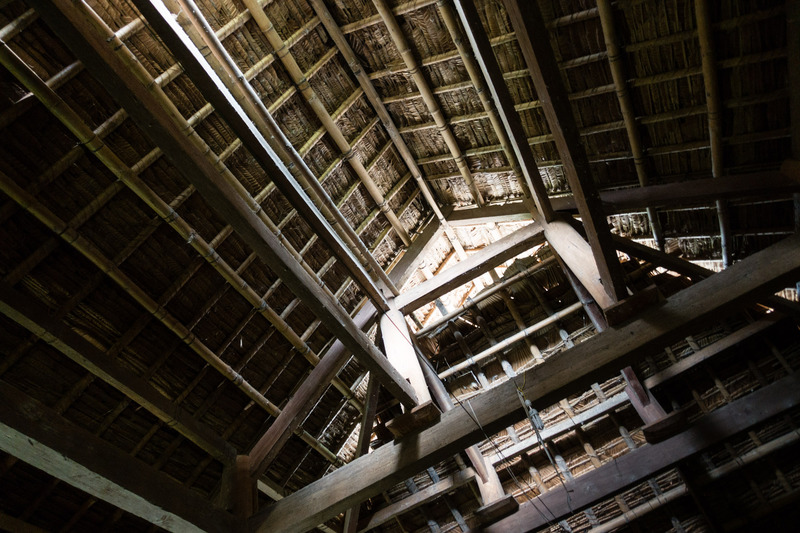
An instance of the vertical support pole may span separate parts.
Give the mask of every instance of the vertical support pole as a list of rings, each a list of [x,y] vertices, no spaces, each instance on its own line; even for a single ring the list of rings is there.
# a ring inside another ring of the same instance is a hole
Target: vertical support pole
[[[360,433],[355,453],[357,458],[368,453],[372,430],[377,409],[379,386],[377,379],[373,379],[371,375],[365,400],[365,408],[362,416]],[[357,504],[346,511],[345,515],[343,533],[356,533],[360,510],[360,504]]]
[[[235,515],[246,520],[254,514],[257,508],[257,498],[256,481],[250,475],[250,458],[246,455],[237,455],[234,466],[233,495],[233,509]]]

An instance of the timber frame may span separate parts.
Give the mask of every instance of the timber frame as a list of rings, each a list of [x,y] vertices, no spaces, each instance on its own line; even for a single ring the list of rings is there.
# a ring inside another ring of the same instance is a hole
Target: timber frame
[[[661,530],[743,531],[761,526],[779,531],[799,517],[792,504],[800,499],[800,303],[800,0],[634,2],[535,0],[86,0],[8,0],[0,3],[0,438],[0,528],[27,530],[302,532],[428,531]]]

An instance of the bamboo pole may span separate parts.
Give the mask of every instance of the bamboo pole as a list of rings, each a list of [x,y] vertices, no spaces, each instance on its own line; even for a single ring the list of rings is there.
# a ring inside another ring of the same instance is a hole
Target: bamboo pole
[[[598,10],[605,40],[607,54],[618,99],[633,158],[635,168],[640,186],[644,187],[648,185],[650,180],[647,172],[645,155],[633,105],[633,101],[628,90],[627,78],[623,62],[622,53],[618,44],[618,39],[610,0],[598,0]],[[664,251],[665,242],[661,225],[655,208],[648,207],[646,211],[653,236],[660,250]]]
[[[426,201],[434,213],[460,259],[466,259],[466,253],[455,232],[446,220],[433,195],[413,155],[408,147],[371,81],[339,26],[322,0],[310,0],[311,5],[353,73],[359,83],[362,90],[378,115],[392,142],[415,180]]]
[[[712,40],[712,31],[708,3],[704,0],[695,0],[695,11],[702,61],[702,69],[708,112],[708,122],[710,143],[712,174],[713,178],[719,178],[723,175],[722,112],[716,67],[716,63]],[[728,268],[732,263],[732,246],[728,202],[717,199],[716,204],[722,251],[723,267]]]
[[[555,257],[549,257],[543,261],[535,264],[501,282],[495,284],[486,290],[471,298],[462,306],[451,311],[437,320],[427,325],[423,328],[415,333],[416,337],[424,336],[431,332],[443,324],[459,316],[485,299],[493,295],[511,285],[529,276],[537,271],[550,266],[556,261]]]
[[[395,16],[384,0],[372,0],[375,6],[403,60],[420,92],[426,105],[434,120],[458,168],[460,173],[468,187],[475,202],[478,206],[483,206],[485,202],[481,193],[474,181],[467,164],[466,159],[426,79],[421,70],[406,38],[398,24]]]
[[[353,149],[327,111],[301,70],[283,39],[279,35],[272,22],[256,0],[242,0],[247,8],[273,48],[293,81],[306,100],[308,104],[325,128],[368,191],[370,195],[379,207],[406,246],[410,246],[411,240],[401,222],[387,204],[382,194],[369,175],[360,160],[353,153]]]
[[[482,105],[497,136],[503,152],[518,179],[520,186],[529,198],[533,198],[533,192],[528,190],[527,184],[507,134],[494,103],[484,81],[483,76],[472,51],[467,45],[465,38],[459,25],[458,18],[448,0],[438,0],[437,6],[468,74],[471,83],[478,95]]]
[[[559,311],[545,319],[506,339],[468,359],[451,367],[439,374],[440,379],[444,379],[452,375],[473,365],[477,365],[481,361],[509,347],[523,339],[577,311],[582,309],[582,304],[577,302]]]

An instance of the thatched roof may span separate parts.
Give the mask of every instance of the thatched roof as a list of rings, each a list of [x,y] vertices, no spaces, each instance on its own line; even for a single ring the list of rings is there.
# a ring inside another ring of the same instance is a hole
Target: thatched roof
[[[284,273],[267,264],[142,124],[135,110],[121,107],[115,85],[85,66],[52,19],[57,10],[26,0],[0,1],[0,32],[5,50],[0,75],[0,267],[3,291],[17,294],[45,317],[144,382],[181,412],[244,455],[257,443],[342,332],[332,331],[290,285]],[[520,207],[528,189],[491,106],[460,48],[472,50],[461,26],[454,35],[447,19],[450,2],[388,1],[417,66],[412,68],[371,0],[321,1],[354,53],[354,62],[326,27],[315,2],[304,0],[258,1],[273,29],[268,32],[240,0],[194,0],[200,12],[294,150],[383,271],[396,273],[410,247],[438,217],[486,206],[507,206],[516,216],[440,231],[397,286],[406,291],[530,222],[530,212]],[[713,169],[707,88],[693,0],[619,0],[612,11],[643,157],[639,170],[607,53],[607,33],[594,0],[538,0],[595,188],[601,193],[637,190],[644,171],[650,185],[680,184],[689,191],[702,180],[741,175],[755,183],[792,156],[791,91],[785,2],[735,0],[709,3],[721,119],[722,169]],[[317,285],[332,294],[343,310],[354,317],[370,297],[300,205],[296,205],[178,60],[176,53],[130,1],[92,0],[75,7],[115,34],[154,91],[177,110],[176,124],[208,153],[221,181],[235,185],[260,219]],[[77,361],[8,311],[0,315],[0,379],[74,424],[212,501],[223,491],[223,460]],[[364,364],[351,356],[261,477],[262,483],[289,495],[353,459],[369,378]],[[448,327],[446,323],[419,342],[438,372],[465,358],[456,334],[476,353],[580,300],[558,262],[506,288],[515,308],[497,294],[482,301]],[[71,487],[7,454],[0,456],[0,514],[44,529],[138,531],[149,527],[142,519]],[[501,0],[474,1],[549,197],[570,200],[570,182],[510,17]],[[667,251],[717,271],[724,267],[718,207],[711,199],[621,209],[605,203],[610,232],[655,248],[654,213]],[[692,387],[669,389],[694,418],[796,368],[797,344],[789,327],[777,334],[774,350],[751,363],[763,369],[763,381],[739,359],[687,380]],[[731,261],[739,261],[795,232],[796,214],[791,193],[766,190],[746,193],[727,202]],[[645,442],[635,413],[628,403],[613,414],[552,442],[573,477]],[[502,354],[516,373],[597,334],[589,316],[580,309]],[[503,263],[496,273],[460,287],[410,314],[418,330],[497,283],[553,255],[547,244]],[[498,465],[501,482],[521,501],[559,487],[565,480],[540,448]],[[480,505],[468,487],[461,487],[447,501],[381,526],[388,531],[463,527]],[[625,383],[618,377],[541,412],[546,424],[556,424],[621,392]],[[453,398],[465,399],[509,377],[498,357],[482,369],[456,373],[446,381]],[[622,264],[632,289],[657,285],[667,297],[690,282],[626,256]],[[459,461],[450,459],[369,501],[370,509],[400,499],[460,470]],[[631,508],[682,483],[683,471],[671,470],[621,496]],[[480,446],[489,456],[534,433],[525,419]],[[639,368],[648,376],[697,350],[683,340]],[[690,333],[700,346],[744,323],[745,314],[726,323]],[[688,532],[701,512],[692,507],[644,525],[668,530],[674,516]],[[56,99],[45,105],[26,84],[26,76],[42,80]],[[382,424],[401,410],[384,389],[377,414]],[[599,522],[623,513],[611,498],[594,509]],[[357,76],[363,72],[389,115],[383,116]],[[580,512],[566,520],[574,531],[595,520]],[[795,460],[781,474],[794,489],[800,470]],[[758,432],[786,434],[790,422],[771,422]],[[704,473],[733,459],[717,449]],[[102,140],[104,153],[94,140],[76,135],[76,124]],[[740,478],[735,502],[755,490]],[[307,180],[298,160],[285,174]],[[493,338],[475,324],[484,319]],[[341,517],[327,523],[340,531]]]

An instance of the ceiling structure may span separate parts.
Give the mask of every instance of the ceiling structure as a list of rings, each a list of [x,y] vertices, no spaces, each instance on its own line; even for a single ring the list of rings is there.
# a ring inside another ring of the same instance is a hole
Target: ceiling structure
[[[642,530],[675,531],[788,530],[800,490],[797,281],[800,277],[800,132],[800,8],[798,1],[617,0],[230,0],[0,0],[0,276],[0,528],[12,531],[581,531]]]

